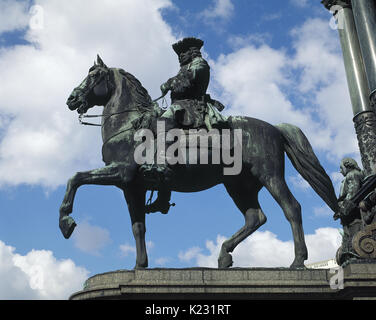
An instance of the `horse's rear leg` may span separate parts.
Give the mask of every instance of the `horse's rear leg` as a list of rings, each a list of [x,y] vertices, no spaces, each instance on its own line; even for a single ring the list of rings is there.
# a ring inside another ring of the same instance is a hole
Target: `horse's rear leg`
[[[304,268],[304,262],[308,257],[307,247],[306,247],[303,228],[302,224],[301,207],[299,203],[292,194],[289,189],[283,177],[284,176],[275,176],[273,177],[267,177],[263,182],[265,186],[277,202],[281,207],[285,215],[291,226],[294,241],[295,255],[295,259],[289,268]]]
[[[266,217],[260,207],[258,200],[258,193],[261,187],[258,183],[254,183],[251,187],[250,182],[238,181],[234,183],[226,183],[225,185],[226,189],[239,209],[243,213],[245,220],[245,225],[230,238],[223,243],[221,249],[218,260],[218,268],[229,268],[232,264],[232,257],[230,253],[236,248],[236,246],[250,235],[266,222]]]

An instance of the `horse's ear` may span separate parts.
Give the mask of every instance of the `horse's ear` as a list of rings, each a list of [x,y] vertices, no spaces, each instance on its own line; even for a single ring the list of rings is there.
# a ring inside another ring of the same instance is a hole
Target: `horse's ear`
[[[107,67],[104,63],[102,59],[100,57],[98,53],[97,56],[97,64],[100,66],[107,68]]]

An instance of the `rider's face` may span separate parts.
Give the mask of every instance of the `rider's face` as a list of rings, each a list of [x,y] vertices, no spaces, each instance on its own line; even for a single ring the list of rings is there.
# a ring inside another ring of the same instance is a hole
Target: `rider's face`
[[[340,166],[340,173],[345,176],[347,172],[347,168],[342,164]]]
[[[179,55],[179,61],[180,65],[184,65],[190,62],[191,60],[191,55],[189,50],[185,52],[184,52]]]

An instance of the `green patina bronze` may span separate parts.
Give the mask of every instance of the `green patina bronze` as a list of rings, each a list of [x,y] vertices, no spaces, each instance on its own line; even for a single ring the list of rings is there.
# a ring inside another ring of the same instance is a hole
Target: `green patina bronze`
[[[198,192],[222,183],[244,217],[244,226],[222,245],[218,260],[218,267],[225,268],[232,266],[231,253],[237,245],[267,221],[258,201],[258,192],[264,187],[268,190],[281,207],[292,228],[295,250],[295,258],[290,267],[295,268],[303,268],[307,253],[302,224],[301,209],[300,205],[291,193],[284,179],[284,158],[286,153],[297,170],[308,182],[333,211],[338,212],[337,200],[332,183],[313,151],[308,140],[300,129],[290,124],[274,126],[257,119],[239,116],[225,118],[218,112],[222,105],[211,98],[206,93],[209,76],[207,63],[199,55],[200,40],[191,38],[180,42],[173,47],[179,54],[181,69],[176,77],[170,79],[161,87],[163,96],[171,90],[172,107],[166,112],[153,102],[148,93],[134,76],[119,68],[108,68],[99,57],[80,86],[74,89],[67,102],[69,108],[82,114],[95,105],[104,105],[101,128],[103,143],[102,154],[105,167],[77,173],[68,181],[66,193],[60,209],[59,225],[64,237],[69,238],[76,224],[71,216],[76,190],[84,184],[113,185],[119,187],[123,192],[127,202],[136,244],[136,268],[147,268],[148,262],[145,241],[146,191],[156,190],[165,197],[155,205],[158,210],[167,212],[170,192]],[[160,183],[148,179],[147,169],[136,162],[134,157],[135,151],[140,142],[135,141],[135,133],[143,129],[155,131],[156,120],[164,120],[167,129],[173,127],[184,129],[216,127],[241,132],[241,171],[236,175],[224,175],[225,161],[215,164],[190,163],[149,167],[151,173],[157,173]]]

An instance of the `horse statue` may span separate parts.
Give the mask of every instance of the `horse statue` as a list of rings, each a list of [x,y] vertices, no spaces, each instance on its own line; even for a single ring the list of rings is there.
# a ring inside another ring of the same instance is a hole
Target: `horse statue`
[[[264,224],[267,219],[259,204],[258,193],[263,186],[267,189],[282,209],[291,226],[294,242],[295,257],[290,268],[304,268],[304,262],[308,256],[302,224],[301,207],[288,188],[284,176],[284,153],[286,152],[294,167],[324,201],[334,212],[338,211],[337,200],[332,183],[316,156],[307,138],[298,127],[288,124],[273,125],[251,117],[237,116],[228,118],[232,130],[240,129],[242,133],[242,169],[238,175],[224,175],[217,165],[209,164],[190,164],[171,166],[177,179],[169,187],[171,191],[184,192],[198,192],[222,183],[244,217],[245,225],[229,239],[223,242],[218,259],[218,268],[229,268],[233,263],[231,253],[236,246]],[[137,144],[134,137],[137,130],[145,128],[151,123],[142,119],[156,119],[164,110],[153,102],[147,91],[135,77],[122,69],[107,67],[99,56],[87,76],[79,86],[75,88],[67,100],[67,104],[70,110],[75,110],[82,116],[90,108],[96,105],[104,106],[101,123],[101,130],[103,142],[102,154],[105,167],[83,172],[78,172],[68,181],[65,195],[60,208],[59,226],[65,238],[69,238],[77,224],[71,216],[75,195],[78,188],[84,184],[107,185],[115,185],[123,191],[128,206],[136,248],[136,269],[149,267],[145,242],[145,208],[146,194],[151,188],[140,173],[140,165],[134,160],[134,153]]]

